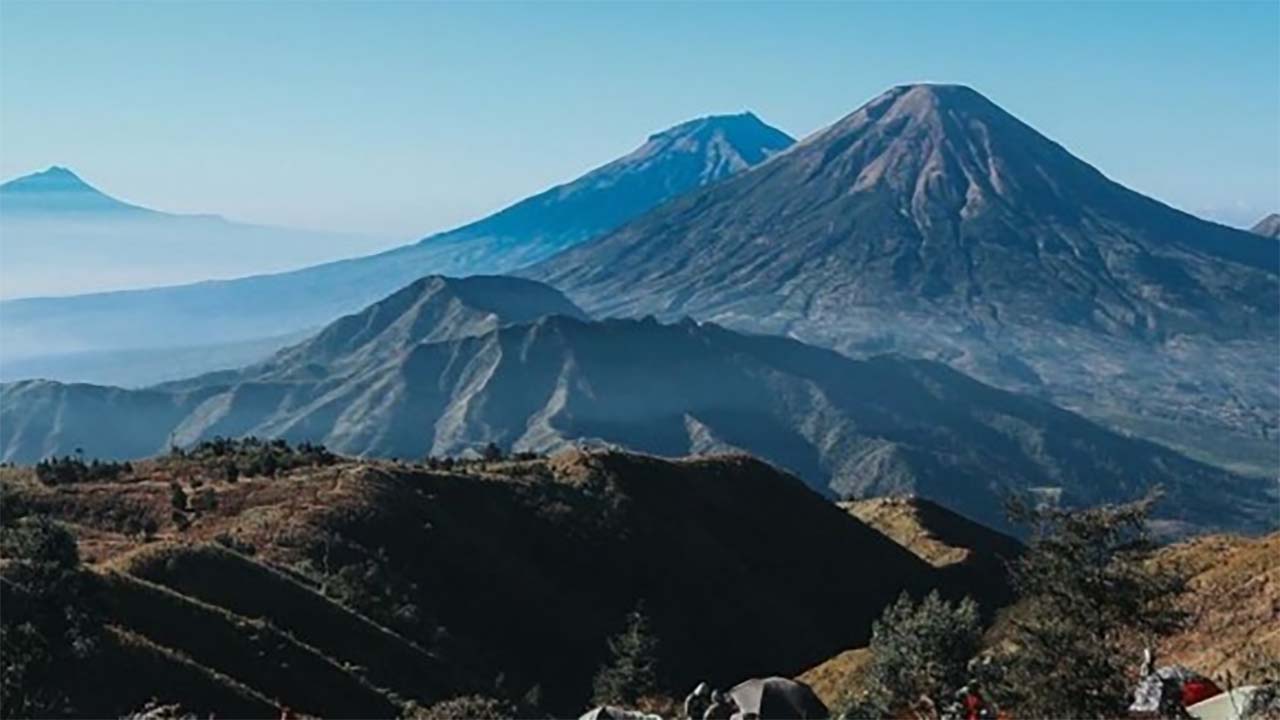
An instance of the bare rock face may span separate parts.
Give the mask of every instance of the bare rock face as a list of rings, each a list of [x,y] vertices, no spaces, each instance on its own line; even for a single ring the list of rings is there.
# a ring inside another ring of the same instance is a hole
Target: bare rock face
[[[1261,444],[1276,430],[1280,402],[1274,376],[1280,246],[1251,234],[1198,219],[1120,186],[967,87],[920,85],[894,88],[827,128],[749,171],[665,205],[611,233],[527,270],[527,275],[553,284],[593,314],[678,317],[686,314],[743,329],[788,334],[857,355],[890,350],[939,359],[1003,386],[1039,392],[1066,405],[1177,445],[1227,435]],[[1199,438],[1172,437],[1166,423],[1199,425]]]

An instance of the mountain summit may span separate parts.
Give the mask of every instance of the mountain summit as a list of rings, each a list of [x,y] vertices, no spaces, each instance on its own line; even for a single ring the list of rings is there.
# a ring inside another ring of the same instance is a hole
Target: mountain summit
[[[4,237],[4,261],[0,268],[0,291],[5,299],[65,295],[69,293],[158,286],[281,270],[385,246],[383,239],[331,233],[235,223],[213,214],[182,214],[160,211],[122,201],[91,185],[67,167],[53,166],[43,171],[19,177],[0,185],[0,230]],[[93,349],[70,335],[62,334],[63,348],[45,338],[28,346],[25,336],[26,316],[5,303],[4,313],[6,326],[4,355],[6,361],[23,354]],[[56,318],[42,314],[30,319],[35,323],[57,322]],[[87,327],[96,324],[78,317],[72,324]],[[122,338],[132,334],[131,330],[115,328]]]
[[[99,212],[133,213],[145,214],[151,211],[115,199],[87,183],[71,170],[60,166],[52,166],[45,170],[16,178],[0,185],[0,208],[7,214],[51,213],[58,212],[77,214]]]
[[[1050,320],[1126,336],[1192,331],[1215,333],[1271,324],[1277,309],[1273,290],[1280,257],[1273,246],[1241,232],[1198,220],[1123,188],[966,86],[913,85],[894,88],[760,168],[667,206],[529,273],[560,286],[591,310],[628,314],[733,312],[744,303],[788,317],[796,311],[812,316],[834,306],[912,308],[985,324]]]
[[[1255,234],[1274,239],[1280,239],[1280,213],[1271,213],[1262,219],[1249,230]]]
[[[1119,185],[970,88],[951,85],[908,85],[891,89],[770,161],[665,205],[606,235],[524,271],[525,275],[551,283],[592,314],[701,318],[748,330],[789,334],[855,354],[891,350],[941,359],[1006,387],[1040,392],[1109,419],[1136,411],[1149,429],[1168,419],[1198,416],[1208,424],[1248,434],[1277,425],[1273,338],[1280,309],[1280,247],[1255,235],[1197,219]],[[1228,389],[1206,404],[1202,391],[1205,366],[1219,368]],[[1139,379],[1117,382],[1109,363]],[[1097,361],[1080,366],[1080,352]]]
[[[567,183],[555,186],[474,223],[381,253],[280,273],[162,288],[72,297],[17,300],[0,305],[6,327],[5,360],[25,356],[26,374],[5,378],[58,377],[56,362],[40,363],[40,357],[69,352],[147,350],[146,357],[160,359],[155,376],[168,377],[163,371],[169,365],[156,350],[163,347],[227,345],[279,348],[300,332],[319,328],[429,274],[457,276],[494,274],[520,268],[606,232],[685,192],[719,181],[788,147],[793,140],[749,113],[699,118],[654,134],[632,152]],[[235,365],[211,364],[188,368],[196,372]],[[260,359],[266,354],[236,358],[242,362]],[[7,261],[13,250],[6,244]]]
[[[639,148],[568,183],[551,188],[477,222],[454,231],[424,239],[414,246],[416,254],[430,254],[430,271],[450,275],[503,272],[523,267],[608,231],[681,193],[714,183],[747,168],[792,145],[793,139],[748,112],[739,115],[709,116],[692,120],[653,134]]]

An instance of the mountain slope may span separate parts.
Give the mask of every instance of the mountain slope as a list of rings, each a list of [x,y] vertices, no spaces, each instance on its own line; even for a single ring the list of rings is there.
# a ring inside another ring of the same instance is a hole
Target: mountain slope
[[[1032,391],[1137,432],[1161,435],[1160,422],[1194,423],[1199,437],[1173,439],[1195,443],[1220,431],[1265,441],[1280,425],[1280,393],[1274,373],[1277,320],[1280,312],[1280,246],[1248,233],[1199,220],[1122,187],[967,87],[921,85],[897,87],[769,161],[722,183],[678,199],[606,235],[522,272],[556,286],[593,314],[676,318],[686,314],[743,329],[788,334],[856,355],[891,350],[940,359],[1005,387]]]
[[[666,200],[704,184],[713,183],[790,145],[791,139],[750,114],[696,119],[651,136],[640,148],[569,183],[548,190],[470,225],[383,253],[276,274],[155,289],[87,295],[68,298],[18,300],[0,303],[5,329],[4,357],[43,356],[75,352],[204,345],[279,337],[296,331],[318,328],[428,274],[467,275],[500,272],[517,268],[612,229]],[[45,377],[57,378],[58,365],[50,362]],[[27,362],[29,372],[41,370],[39,363]]]
[[[1044,402],[990,388],[937,363],[884,356],[861,361],[782,338],[743,335],[709,324],[662,325],[653,320],[583,321],[559,294],[529,281],[506,278],[439,279],[430,277],[258,365],[136,391],[32,381],[0,386],[0,458],[21,463],[79,448],[92,457],[136,457],[218,436],[257,435],[323,443],[342,453],[405,458],[465,453],[491,442],[516,450],[548,451],[579,443],[620,446],[667,456],[730,450],[749,451],[795,473],[823,492],[845,496],[920,493],[999,526],[1002,493],[1032,489],[1078,504],[1133,497],[1156,483],[1167,485],[1171,526],[1252,525],[1266,512],[1259,486],[1152,445],[1120,436]],[[529,314],[492,317],[459,299],[467,287],[483,287],[489,297],[543,297],[550,314],[528,322],[539,311],[528,298],[515,303]]]
[[[380,238],[239,224],[211,215],[181,215],[161,212],[120,201],[96,189],[66,168],[54,167],[18,178],[0,185],[0,229],[6,240],[0,248],[0,298],[58,295],[160,285],[289,269],[356,252],[367,252],[386,245]]]
[[[969,595],[978,601],[982,612],[988,617],[1014,600],[1015,596],[1008,567],[1022,555],[1023,545],[1014,538],[971,520],[933,501],[920,497],[880,497],[839,503],[844,510],[937,568],[947,587],[957,594]]]
[[[641,601],[661,644],[665,684],[682,690],[704,680],[722,686],[753,675],[796,672],[849,645],[865,642],[873,619],[901,591],[919,595],[937,584],[934,569],[772,467],[740,456],[671,461],[620,453],[570,453],[545,460],[463,465],[445,473],[397,463],[341,460],[331,466],[299,468],[272,478],[222,479],[221,464],[172,457],[141,463],[122,481],[43,488],[30,478],[5,490],[8,501],[68,523],[104,581],[110,621],[294,710],[322,716],[389,716],[380,695],[424,703],[466,692],[495,693],[495,677],[505,676],[501,691],[522,695],[537,684],[546,713],[573,718],[587,705],[594,673],[606,659],[607,642]],[[208,498],[174,521],[169,478]],[[122,518],[149,513],[157,520],[155,543],[143,544]],[[380,628],[338,602],[362,602],[389,624]],[[118,715],[109,686],[87,716]],[[328,684],[321,690],[296,681],[307,666]],[[250,557],[212,545],[215,539],[253,553]]]
[[[1265,237],[1275,239],[1280,239],[1280,213],[1272,213],[1262,219],[1251,228],[1250,232]]]
[[[753,303],[775,313],[808,308],[810,313],[879,304],[901,309],[952,308],[960,319],[998,323],[1050,320],[1120,335],[1247,331],[1276,317],[1275,279],[1280,251],[1254,237],[1182,214],[1117,185],[967,87],[919,85],[895,88],[756,170],[661,209],[532,273],[583,298],[589,309],[621,314],[724,312]]]
[[[1179,569],[1188,579],[1188,589],[1181,599],[1181,606],[1191,615],[1191,624],[1161,642],[1160,655],[1165,661],[1184,664],[1222,681],[1230,674],[1240,685],[1252,680],[1241,675],[1251,669],[1264,671],[1266,661],[1280,656],[1280,625],[1276,622],[1280,609],[1280,532],[1260,537],[1216,536],[1199,537],[1161,549],[1156,560]]]

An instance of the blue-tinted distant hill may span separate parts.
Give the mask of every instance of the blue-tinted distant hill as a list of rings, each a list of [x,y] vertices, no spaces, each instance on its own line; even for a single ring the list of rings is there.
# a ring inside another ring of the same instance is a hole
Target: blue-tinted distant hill
[[[457,276],[503,272],[520,268],[609,231],[679,194],[717,181],[760,162],[792,144],[792,139],[749,113],[696,119],[652,135],[638,149],[573,181],[552,188],[472,224],[382,253],[281,273],[171,287],[48,299],[26,299],[0,303],[0,319],[4,324],[3,356],[13,361],[21,357],[25,377],[58,377],[56,364],[41,365],[37,358],[74,353],[200,346],[284,337],[302,330],[319,327],[344,314],[352,312],[429,273]],[[116,383],[119,377],[82,375],[74,379]],[[185,365],[186,371],[217,369]],[[136,369],[129,381],[139,383]],[[238,365],[253,358],[237,357]],[[19,379],[7,372],[3,379]]]
[[[193,215],[162,212],[121,201],[97,189],[66,168],[56,166],[0,184],[0,297],[56,296],[93,291],[155,286],[295,268],[387,246],[387,239],[231,222],[216,215]]]

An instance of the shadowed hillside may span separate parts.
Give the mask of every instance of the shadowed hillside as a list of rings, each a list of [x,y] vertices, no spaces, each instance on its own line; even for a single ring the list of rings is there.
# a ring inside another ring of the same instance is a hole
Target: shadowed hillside
[[[116,481],[45,487],[21,470],[4,470],[7,506],[60,519],[72,527],[92,568],[112,632],[199,690],[209,710],[232,698],[248,708],[259,698],[321,716],[385,715],[408,700],[423,704],[464,692],[497,692],[493,680],[502,674],[504,691],[520,694],[537,685],[547,709],[563,713],[580,712],[611,636],[638,602],[643,600],[662,645],[664,681],[681,690],[702,679],[723,685],[749,675],[793,673],[866,638],[871,619],[901,590],[919,594],[939,581],[933,568],[785,475],[744,456],[672,462],[639,455],[572,452],[549,459],[475,463],[443,471],[390,463],[350,462],[294,468],[274,478],[221,479],[221,465],[178,456],[143,462]],[[100,690],[95,702],[113,712],[135,699]],[[187,701],[186,696],[156,685],[158,699]],[[173,482],[186,503],[175,503]]]

